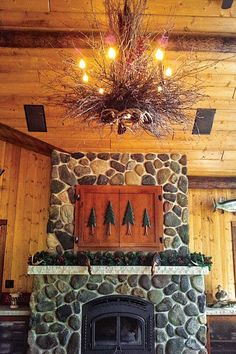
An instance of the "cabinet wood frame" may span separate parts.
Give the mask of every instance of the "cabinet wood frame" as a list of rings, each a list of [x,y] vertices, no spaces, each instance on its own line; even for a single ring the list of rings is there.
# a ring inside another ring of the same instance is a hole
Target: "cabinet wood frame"
[[[162,238],[163,232],[163,217],[162,190],[162,186],[97,186],[79,185],[75,187],[77,199],[75,205],[75,237],[78,241],[77,245],[75,246],[76,250],[115,250],[119,249],[126,250],[150,250],[159,251],[163,250]],[[113,228],[112,235],[105,235],[104,228],[101,224],[101,218],[103,218],[108,201],[111,201],[113,207],[116,220],[116,224]],[[133,231],[132,235],[126,235],[126,226],[122,223],[126,206],[128,200],[130,200],[135,213],[135,225],[132,225]],[[88,234],[88,228],[86,225],[89,212],[93,206],[96,210],[98,224],[96,228],[94,237]],[[148,206],[151,220],[151,227],[148,235],[145,235],[144,227],[142,227],[142,217],[146,206]],[[140,207],[136,206],[140,203]]]

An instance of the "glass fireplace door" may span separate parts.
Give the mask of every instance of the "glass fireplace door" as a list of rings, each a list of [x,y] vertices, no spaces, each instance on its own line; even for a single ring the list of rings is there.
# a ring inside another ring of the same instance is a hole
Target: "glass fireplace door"
[[[147,301],[133,296],[119,295],[111,295],[98,298],[84,304],[82,310],[82,331],[81,354],[112,354],[116,353],[133,354],[154,354],[154,305]]]
[[[100,317],[93,320],[92,327],[92,335],[93,341],[92,348],[93,350],[106,349],[128,349],[132,347],[132,349],[144,349],[144,336],[145,324],[143,319],[138,316],[132,315],[128,315],[122,316],[119,314],[113,314],[110,316],[105,315]]]

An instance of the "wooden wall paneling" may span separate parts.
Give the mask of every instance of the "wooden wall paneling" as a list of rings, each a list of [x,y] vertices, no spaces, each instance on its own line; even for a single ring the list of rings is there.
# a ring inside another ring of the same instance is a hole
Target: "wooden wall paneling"
[[[33,200],[31,205],[32,209],[31,222],[31,227],[29,243],[28,252],[28,256],[32,255],[38,251],[46,249],[46,228],[48,217],[49,194],[50,178],[51,166],[49,157],[48,160],[37,154],[32,153],[32,156],[34,165],[32,190]],[[26,280],[26,284],[25,288],[30,292],[32,287],[32,277],[28,276]]]
[[[24,288],[24,276],[26,276],[26,267],[25,262],[27,259],[28,253],[31,217],[31,196],[27,193],[29,193],[29,185],[31,172],[29,162],[30,158],[25,150],[22,150],[21,155],[18,183],[19,189],[19,193],[17,193],[16,212],[16,216],[14,232],[15,232],[13,244],[12,255],[12,276],[18,275],[16,279],[14,276],[15,286],[20,290]]]
[[[219,284],[227,284],[227,287],[229,287],[228,276],[228,265],[230,262],[230,254],[226,252],[228,242],[231,246],[231,240],[228,239],[230,235],[227,231],[227,224],[229,216],[229,213],[225,212],[223,215],[222,213],[216,210],[215,215],[217,218],[217,230],[215,230],[214,241],[214,250],[216,250],[215,257],[216,266],[217,265],[221,264],[221,267],[217,267],[217,273],[215,270],[214,274],[216,274],[220,277],[215,278],[216,282],[212,285],[215,285],[215,291]],[[215,192],[216,196],[216,200],[222,197],[222,189]],[[227,197],[227,191],[223,191],[223,192]],[[219,280],[218,284],[215,283]],[[231,251],[232,254],[232,248]]]
[[[42,191],[42,190],[46,191],[44,193],[40,192],[40,201],[39,218],[39,222],[38,245],[38,249],[45,249],[46,243],[46,236],[48,216],[48,210],[50,193],[51,173],[51,162],[50,158],[45,159],[44,157],[40,156],[38,160],[39,163],[37,167],[37,171],[41,170],[42,172],[41,177],[37,172],[37,177],[38,189]],[[35,201],[36,205],[38,204],[36,198]]]
[[[47,216],[49,200],[50,176],[50,158],[16,146],[5,142],[0,141],[0,159],[5,169],[4,173],[0,179],[0,218],[7,219],[8,223],[5,255],[4,262],[4,277],[2,290],[7,291],[4,286],[6,279],[14,279],[15,283],[14,291],[31,291],[31,279],[27,277],[27,261],[29,253],[45,249]]]
[[[212,294],[214,295],[217,290],[217,285],[227,286],[224,282],[223,271],[223,267],[222,256],[224,256],[224,251],[223,253],[224,246],[223,244],[224,238],[220,237],[222,236],[221,229],[222,231],[222,223],[224,219],[224,215],[218,211],[213,214],[213,205],[209,206],[206,205],[204,208],[204,212],[208,214],[208,216],[212,218],[213,221],[210,228],[211,238],[210,248],[210,252],[212,256],[213,264],[213,269],[211,275],[211,280]],[[218,195],[217,190],[214,194],[214,198],[218,199]],[[221,195],[223,193],[220,191]]]
[[[0,140],[0,168],[3,168],[4,164],[5,156],[5,152],[6,142]],[[4,173],[1,177],[0,175],[0,205],[2,205],[2,201],[3,187],[3,179]],[[1,206],[0,209],[0,218],[3,218],[3,213],[5,211],[1,209]]]
[[[227,290],[231,299],[235,299],[235,292],[234,285],[235,281],[233,271],[232,242],[232,237],[230,227],[231,221],[236,219],[236,217],[231,213],[226,213],[222,214],[219,210],[213,213],[213,198],[218,199],[221,197],[225,197],[227,199],[232,199],[236,197],[236,190],[216,189],[205,190],[201,189],[189,189],[189,195],[190,227],[189,231],[190,235],[190,247],[191,251],[203,252],[204,254],[212,256],[213,264],[212,270],[206,278],[206,287],[207,293],[211,295],[216,293],[216,287],[220,284]]]
[[[236,221],[231,223],[232,239],[233,258],[234,272],[234,287],[236,292]]]
[[[2,203],[0,209],[5,211],[5,219],[7,219],[8,225],[7,232],[6,247],[4,261],[4,277],[3,288],[6,279],[12,279],[13,254],[14,241],[15,235],[15,225],[16,217],[17,201],[19,173],[21,154],[21,149],[11,144],[6,144],[5,163],[5,168],[3,189]]]
[[[201,217],[201,195],[195,191],[192,191],[190,195],[189,203],[190,207],[190,221],[192,216],[194,223],[192,229],[193,234],[190,235],[190,247],[192,243],[193,245],[194,243],[194,251],[195,249],[202,253],[202,238]],[[196,205],[193,209],[192,205]]]
[[[233,235],[231,227],[231,224],[236,222],[236,217],[233,213],[228,213],[227,216],[228,219],[227,224],[227,229],[228,243],[227,241],[228,248],[226,251],[226,255],[229,255],[228,262],[226,258],[225,262],[226,262],[231,264],[231,270],[228,274],[228,278],[230,290],[231,293],[236,295],[236,276],[232,270],[234,264],[233,249],[232,238],[233,240]],[[234,190],[228,189],[227,192],[227,199],[236,199],[236,191]]]
[[[40,196],[43,194],[38,182],[38,170],[42,171],[42,167],[38,160],[37,156],[34,153],[34,159],[33,163],[34,169],[32,172],[30,187],[31,187],[31,194],[33,199],[31,202],[31,208],[32,212],[31,217],[31,225],[29,235],[28,256],[30,256],[37,252],[37,251],[41,249],[38,245],[39,235],[39,226],[40,228],[39,218],[40,214],[38,210],[38,204],[39,202],[41,206]],[[32,278],[28,276],[27,276],[26,280],[26,284],[25,288],[29,291],[30,291],[32,284]],[[46,248],[41,248],[44,249]]]
[[[207,255],[211,255],[211,243],[213,238],[212,231],[212,226],[213,222],[212,217],[205,212],[204,207],[202,211],[203,221],[202,229],[203,233],[203,239],[202,252]],[[214,197],[214,190],[208,190],[206,194],[204,190],[202,190],[201,193],[201,200],[204,195],[205,195],[207,199],[207,203],[210,214],[213,209],[212,201]],[[206,283],[207,293],[208,293],[212,294],[211,287],[211,277],[212,273],[210,271],[210,276],[207,276],[205,281]]]

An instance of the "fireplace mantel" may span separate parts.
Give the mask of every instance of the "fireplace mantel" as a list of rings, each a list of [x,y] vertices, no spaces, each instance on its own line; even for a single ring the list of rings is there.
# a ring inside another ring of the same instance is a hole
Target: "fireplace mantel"
[[[28,266],[28,275],[45,275],[50,274],[50,275],[83,274],[88,274],[88,266],[41,266]],[[144,274],[151,275],[152,267],[148,266],[91,266],[91,274],[95,275],[102,274],[100,275],[107,274],[128,274],[132,274],[140,275]],[[203,267],[205,268],[194,266],[195,267],[181,266],[156,266],[155,269],[154,274],[159,275],[207,275],[209,272],[208,267]]]

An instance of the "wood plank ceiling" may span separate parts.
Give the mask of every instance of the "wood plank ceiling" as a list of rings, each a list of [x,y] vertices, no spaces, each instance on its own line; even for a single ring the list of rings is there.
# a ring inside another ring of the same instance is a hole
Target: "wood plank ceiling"
[[[189,42],[194,50],[191,54],[200,60],[226,59],[200,74],[206,86],[205,93],[210,96],[194,108],[191,115],[193,119],[197,108],[216,108],[216,114],[211,135],[191,135],[191,128],[185,131],[179,126],[174,133],[159,140],[147,134],[117,136],[106,131],[94,130],[62,118],[63,111],[60,106],[49,106],[52,90],[45,87],[45,79],[52,76],[51,67],[61,66],[61,53],[75,53],[71,43],[79,31],[91,31],[91,24],[89,20],[91,13],[91,0],[0,0],[0,122],[66,151],[125,151],[175,152],[186,153],[189,161],[189,175],[234,176],[236,172],[236,47],[236,0],[231,9],[221,10],[221,0],[148,0],[148,7],[147,11],[150,29],[156,33],[169,22],[174,24],[173,34],[174,40],[170,42],[166,57],[168,62],[174,67],[177,59],[181,57]],[[29,133],[27,129],[23,104],[44,104],[48,131],[43,133]],[[101,21],[105,23],[103,0],[94,0],[95,8]],[[88,51],[81,49],[82,53],[86,56]]]

